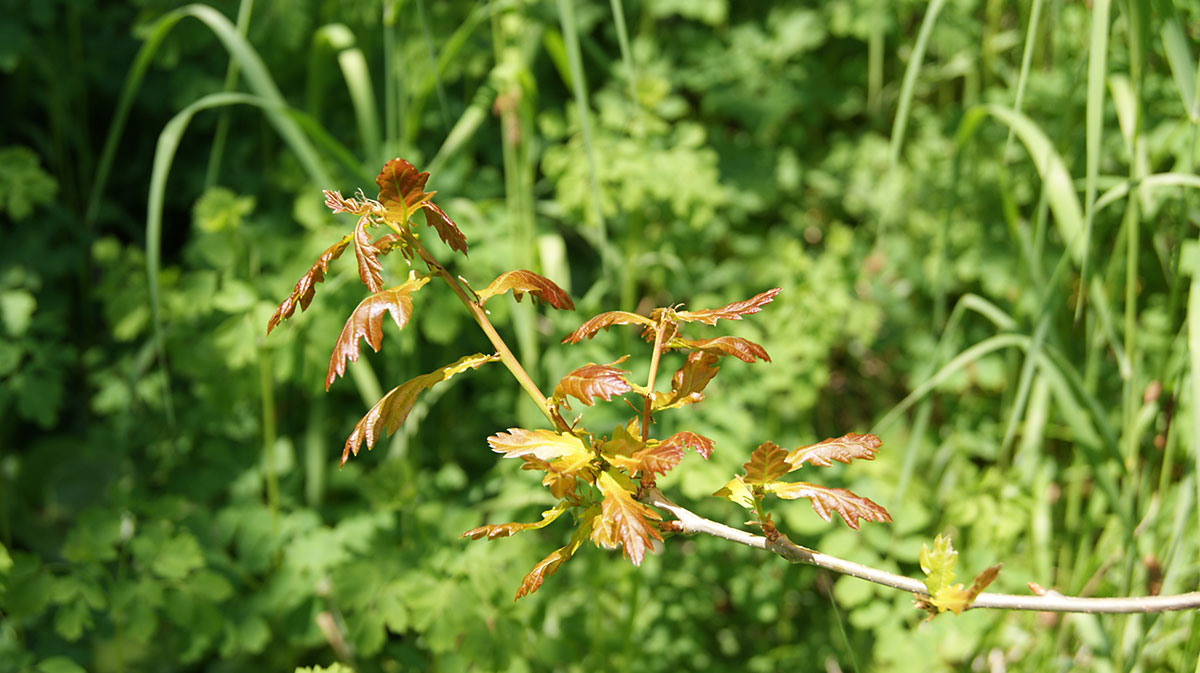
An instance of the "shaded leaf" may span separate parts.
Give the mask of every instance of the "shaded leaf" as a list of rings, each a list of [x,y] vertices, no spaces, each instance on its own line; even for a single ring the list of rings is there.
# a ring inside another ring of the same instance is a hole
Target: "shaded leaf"
[[[571,456],[552,462],[545,461],[530,455],[521,456],[523,463],[521,470],[539,470],[547,472],[541,483],[548,488],[554,497],[561,499],[577,500],[574,494],[577,485],[580,471],[591,463],[590,457],[581,467]]]
[[[795,449],[789,453],[786,459],[792,470],[798,469],[806,462],[823,467],[830,467],[833,460],[848,464],[854,459],[873,460],[882,442],[878,437],[868,434],[849,433],[839,438],[829,438],[816,444]]]
[[[783,499],[809,498],[815,511],[823,520],[831,521],[831,512],[837,512],[851,528],[857,530],[859,526],[858,519],[876,522],[891,522],[891,517],[884,508],[870,500],[845,489],[823,487],[804,482],[772,482],[765,485],[765,490]]]
[[[427,224],[435,229],[442,241],[446,243],[452,250],[467,254],[467,247],[466,238],[445,212],[431,201],[423,203]]]
[[[454,363],[416,377],[394,388],[378,401],[356,425],[346,441],[340,463],[345,464],[351,454],[356,456],[364,440],[370,450],[385,429],[388,435],[393,434],[403,423],[411,411],[419,394],[440,382],[465,371],[476,368],[485,363],[500,360],[497,355],[476,354],[463,357]]]
[[[524,530],[537,529],[543,528],[558,518],[569,506],[565,503],[559,503],[556,507],[542,512],[542,520],[531,523],[520,523],[488,524],[465,532],[459,537],[469,537],[475,540],[485,537],[490,540],[503,537],[507,537]]]
[[[754,510],[755,499],[752,491],[739,475],[730,480],[720,489],[713,493],[714,496],[724,498],[742,506],[747,509]]]
[[[521,428],[511,428],[505,433],[499,433],[488,438],[488,444],[495,452],[504,454],[506,458],[526,456],[533,456],[544,461],[551,461],[574,453],[585,452],[590,456],[590,450],[581,438],[569,433],[562,433],[546,429],[528,430]]]
[[[632,483],[623,486],[611,472],[601,472],[595,484],[605,496],[601,506],[601,513],[591,538],[603,547],[619,542],[623,548],[624,554],[635,565],[641,565],[647,547],[651,545],[654,539],[662,541],[661,535],[653,522],[661,520],[661,516],[654,510],[635,500]]]
[[[677,311],[675,314],[678,320],[685,322],[699,322],[709,325],[715,325],[718,319],[739,320],[744,316],[753,314],[761,311],[762,307],[771,302],[781,289],[775,288],[759,294],[747,300],[732,303],[720,308],[693,312],[689,311]]]
[[[716,337],[718,338],[693,340],[678,338],[672,339],[667,347],[674,348],[683,348],[701,351],[718,355],[725,355],[734,357],[748,363],[753,363],[757,360],[768,362],[772,361],[763,347],[756,343],[740,337],[732,336]]]
[[[400,224],[407,224],[411,216],[433,196],[435,192],[425,192],[424,187],[429,176],[428,172],[418,172],[412,164],[405,160],[397,158],[387,162],[376,178],[376,182],[380,189],[378,200],[384,209],[384,215],[389,221]]]
[[[614,362],[604,365],[590,363],[574,370],[563,377],[556,386],[553,395],[556,400],[569,409],[568,396],[574,397],[587,406],[592,406],[594,398],[598,397],[607,402],[614,396],[624,394],[632,390],[632,386],[624,376],[631,372],[615,367],[625,361],[628,356],[624,356]]]
[[[512,291],[515,299],[519,302],[526,292],[560,310],[574,310],[574,304],[570,297],[557,285],[548,279],[536,273],[526,270],[514,270],[503,273],[490,283],[488,287],[478,293],[479,299],[481,305],[494,296]]]
[[[637,324],[653,329],[656,324],[650,319],[637,314],[621,311],[614,311],[600,314],[588,320],[573,332],[562,340],[562,343],[577,343],[585,339],[590,339],[601,329],[607,329],[614,325]]]
[[[329,264],[340,256],[352,240],[352,235],[347,235],[325,250],[313,265],[300,279],[289,296],[285,299],[268,320],[267,329],[267,334],[282,321],[292,316],[298,303],[303,312],[310,305],[315,293],[315,285],[324,281],[324,275],[328,270]]]
[[[700,434],[688,431],[683,431],[673,434],[662,442],[663,445],[676,445],[686,448],[690,448],[694,450],[707,460],[709,458],[714,447],[714,441]]]
[[[689,354],[684,364],[673,376],[671,390],[667,393],[653,392],[653,410],[675,408],[702,401],[704,397],[702,392],[720,369],[715,364],[719,357],[710,353],[694,352]]]
[[[746,473],[745,481],[749,484],[758,485],[766,484],[776,480],[790,471],[786,461],[787,451],[770,441],[761,444],[753,451],[749,459],[743,466]]]
[[[359,354],[359,340],[364,339],[376,352],[380,351],[382,340],[382,321],[385,313],[390,313],[398,328],[402,329],[411,317],[413,309],[411,294],[429,282],[429,277],[414,277],[399,286],[370,295],[359,304],[345,324],[334,346],[326,379],[327,390],[335,379],[344,374],[346,360],[357,361]]]

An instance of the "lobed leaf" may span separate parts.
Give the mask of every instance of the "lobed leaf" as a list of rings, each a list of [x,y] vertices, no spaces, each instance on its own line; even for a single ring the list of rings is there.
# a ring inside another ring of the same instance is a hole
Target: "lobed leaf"
[[[613,362],[605,365],[590,363],[574,370],[563,377],[555,387],[553,398],[569,409],[568,396],[576,398],[586,406],[592,406],[594,398],[598,397],[607,402],[611,400],[613,396],[622,395],[633,390],[632,386],[625,377],[630,371],[620,369],[614,366],[622,363],[629,356],[624,356]]]
[[[694,450],[707,460],[711,455],[714,445],[713,440],[694,432],[687,431],[683,431],[674,434],[662,441],[662,445],[677,445],[683,448],[690,448]]]
[[[684,348],[718,355],[731,356],[748,363],[753,363],[757,360],[771,362],[770,357],[761,345],[741,337],[731,336],[716,337],[718,338],[693,340],[678,338],[672,339],[668,345],[669,348]]]
[[[306,310],[314,297],[316,284],[322,282],[331,262],[339,257],[350,243],[353,235],[346,235],[323,252],[312,266],[297,282],[288,298],[283,301],[268,320],[267,329],[267,334],[285,319],[290,318],[293,314],[298,303],[302,311]]]
[[[363,198],[362,202],[354,198],[347,199],[341,196],[340,191],[332,190],[322,190],[325,197],[325,205],[335,214],[339,214],[345,212],[349,212],[358,215],[364,215],[374,212],[373,203],[367,199]]]
[[[969,607],[971,599],[967,591],[963,587],[961,583],[948,586],[944,586],[930,596],[929,602],[936,607],[939,612],[949,610],[958,615]]]
[[[713,493],[714,496],[723,498],[740,505],[746,509],[754,509],[755,499],[753,492],[740,476],[736,476],[730,480],[720,489]]]
[[[645,475],[664,475],[676,466],[682,459],[684,447],[679,443],[651,442],[639,451],[635,452],[631,458],[634,465],[634,470]]]
[[[381,250],[372,241],[368,228],[374,224],[370,217],[363,215],[358,221],[354,233],[355,250],[358,270],[360,278],[372,293],[380,292],[383,288],[382,265],[378,258],[381,254]]]
[[[919,557],[919,564],[926,577],[924,581],[927,589],[932,596],[944,587],[949,587],[955,578],[954,569],[957,558],[957,554],[949,537],[939,534],[935,537],[932,551],[923,543]]]
[[[689,311],[679,311],[675,312],[677,319],[684,322],[699,322],[709,325],[715,325],[718,319],[739,320],[744,316],[753,314],[761,311],[762,307],[771,302],[781,289],[775,288],[759,294],[747,300],[732,303],[720,308],[693,312]]]
[[[477,354],[463,357],[456,362],[410,380],[394,388],[378,401],[356,425],[345,444],[341,460],[343,466],[351,454],[356,455],[364,441],[371,450],[385,429],[389,436],[401,426],[411,411],[419,394],[438,383],[466,370],[476,368],[485,363],[500,360],[497,355]]]
[[[544,461],[551,461],[576,454],[585,454],[590,461],[592,455],[590,449],[578,436],[568,433],[562,433],[546,429],[528,430],[521,428],[511,428],[505,433],[499,433],[488,438],[488,444],[495,452],[504,454],[505,458],[532,456]]]
[[[531,455],[521,456],[523,462],[521,470],[539,470],[547,472],[541,483],[549,489],[554,498],[576,500],[574,494],[583,466],[577,468],[574,461],[568,461],[560,460],[553,462],[544,461]],[[585,466],[591,463],[589,459]]]
[[[749,459],[743,466],[746,473],[745,482],[754,485],[761,485],[773,482],[790,471],[789,466],[786,461],[788,452],[772,442],[768,441],[761,444],[753,451]]]
[[[432,202],[429,201],[423,204],[427,224],[435,229],[442,241],[446,243],[452,250],[460,252],[466,257],[467,251],[467,245],[465,236],[443,210]]]
[[[792,470],[798,469],[806,462],[822,467],[832,466],[831,460],[849,464],[853,459],[873,460],[882,443],[878,437],[868,434],[849,433],[839,438],[829,438],[816,444],[795,449],[789,453],[786,460]]]
[[[719,358],[715,355],[698,351],[689,354],[684,365],[673,375],[671,390],[667,393],[653,393],[652,406],[654,411],[680,407],[687,404],[698,403],[704,399],[703,391],[720,369],[715,364]]]
[[[583,522],[573,535],[570,544],[556,550],[541,561],[525,576],[514,598],[514,602],[536,591],[543,583],[546,577],[554,574],[563,563],[570,559],[591,531],[592,522],[595,517],[588,515],[595,510],[593,508],[584,514]]]
[[[560,503],[553,508],[542,513],[542,519],[536,522],[528,523],[487,524],[463,533],[460,537],[469,537],[475,541],[484,537],[490,540],[510,536],[520,531],[543,528],[555,520],[568,509],[567,503]]]
[[[434,192],[425,192],[424,187],[429,176],[428,172],[418,172],[412,164],[405,160],[397,158],[387,162],[376,178],[376,182],[380,189],[378,201],[384,207],[384,215],[389,221],[400,224],[407,224],[411,216],[434,196]]]
[[[883,507],[866,498],[857,495],[847,489],[823,487],[804,482],[773,482],[764,485],[766,490],[784,499],[808,498],[818,516],[827,521],[831,520],[831,512],[837,512],[852,529],[859,529],[858,519],[876,522],[891,522],[891,517]]]
[[[652,329],[657,325],[650,319],[637,314],[621,311],[613,311],[600,314],[588,320],[573,332],[562,340],[562,343],[577,343],[583,340],[592,338],[601,329],[607,329],[614,325],[637,324]]]
[[[382,340],[382,321],[385,313],[390,313],[398,328],[402,329],[411,317],[413,309],[411,294],[429,282],[429,277],[412,277],[402,285],[370,295],[359,304],[345,324],[334,346],[326,379],[327,391],[335,379],[345,373],[346,360],[357,361],[359,354],[359,340],[364,339],[376,352],[380,351]]]
[[[600,473],[595,484],[605,496],[601,504],[601,513],[592,533],[592,541],[607,548],[619,542],[627,558],[635,565],[641,565],[647,547],[653,544],[652,540],[664,540],[653,522],[661,520],[661,516],[654,510],[636,500],[632,483],[623,485],[608,471]]]
[[[513,270],[502,274],[490,283],[488,287],[478,293],[479,299],[481,305],[492,297],[512,290],[515,300],[520,301],[526,292],[560,310],[574,310],[573,302],[566,292],[553,282],[539,274],[526,270]]]

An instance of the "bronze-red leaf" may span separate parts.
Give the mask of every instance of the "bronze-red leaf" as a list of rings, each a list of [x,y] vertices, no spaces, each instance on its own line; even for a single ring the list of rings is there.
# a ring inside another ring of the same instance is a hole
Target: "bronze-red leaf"
[[[410,217],[433,196],[435,192],[425,192],[424,187],[429,176],[428,172],[418,172],[412,164],[405,160],[397,158],[387,162],[377,177],[376,182],[380,189],[378,200],[385,210],[384,215],[390,222],[406,225]]]
[[[720,369],[715,364],[719,357],[710,353],[697,351],[689,354],[684,364],[673,376],[670,393],[653,393],[653,405],[655,410],[673,408],[699,402],[704,399],[703,391]]]
[[[720,308],[692,312],[688,311],[677,311],[676,315],[679,320],[686,322],[701,322],[708,325],[715,325],[718,319],[739,320],[744,316],[753,314],[758,312],[780,292],[780,288],[774,288],[746,300],[732,303]]]
[[[883,507],[846,489],[823,487],[804,482],[774,482],[766,485],[768,491],[784,499],[809,498],[815,512],[826,521],[830,521],[832,512],[837,512],[851,528],[857,530],[859,526],[859,519],[875,522],[891,522],[891,517]]]
[[[679,446],[683,448],[689,448],[694,450],[702,456],[706,461],[710,457],[715,445],[712,440],[700,434],[688,431],[682,431],[674,434],[662,441],[662,445],[667,446]]]
[[[285,299],[268,320],[267,334],[282,321],[292,316],[298,304],[303,312],[308,308],[315,294],[315,285],[323,281],[329,265],[333,260],[337,259],[348,246],[352,239],[352,235],[347,235],[328,248],[319,256],[317,260],[296,284],[290,295]]]
[[[594,405],[593,399],[598,397],[607,402],[614,396],[621,395],[631,391],[633,387],[624,376],[630,372],[615,367],[628,357],[624,356],[616,361],[605,365],[590,363],[574,370],[562,378],[555,388],[553,396],[562,405],[568,407],[568,396],[574,397],[587,406]]]
[[[435,229],[442,241],[446,243],[452,250],[460,252],[465,256],[467,252],[467,245],[465,236],[443,210],[431,201],[426,201],[423,205],[427,224]]]
[[[833,460],[848,464],[854,459],[873,460],[882,443],[878,437],[868,434],[849,433],[839,438],[829,438],[816,444],[795,449],[789,452],[786,460],[792,470],[800,468],[805,462],[822,467],[830,467]]]
[[[595,484],[605,496],[601,506],[601,516],[592,534],[592,539],[603,546],[613,543],[620,543],[627,558],[635,565],[641,565],[646,549],[652,545],[652,540],[664,540],[653,522],[661,520],[661,516],[654,510],[635,500],[633,492],[621,484],[608,472],[601,472]]]
[[[333,349],[326,379],[327,390],[335,379],[344,374],[346,361],[357,361],[359,354],[359,340],[364,339],[377,353],[382,346],[382,322],[385,313],[390,313],[397,326],[402,329],[407,323],[413,311],[411,293],[419,289],[429,281],[428,277],[412,278],[399,286],[370,295],[358,305],[345,324]]]
[[[492,297],[511,290],[517,302],[521,300],[524,293],[528,293],[560,310],[574,310],[574,304],[570,297],[557,284],[538,274],[527,270],[514,270],[503,273],[490,283],[488,287],[478,293],[480,304],[484,303]]]
[[[753,451],[748,461],[743,465],[746,475],[744,480],[747,484],[756,485],[762,485],[776,480],[790,471],[790,467],[786,461],[788,452],[772,442],[767,441],[761,444]]]
[[[741,337],[731,336],[716,337],[718,338],[692,340],[680,338],[673,339],[668,346],[672,348],[686,348],[721,355],[733,356],[740,360],[750,363],[760,360],[770,362],[770,358],[764,348],[758,344]]]
[[[653,329],[656,325],[651,319],[637,314],[621,311],[613,311],[600,314],[588,320],[573,332],[562,340],[563,343],[577,343],[585,339],[590,339],[601,329],[607,329],[614,325],[636,324]]]

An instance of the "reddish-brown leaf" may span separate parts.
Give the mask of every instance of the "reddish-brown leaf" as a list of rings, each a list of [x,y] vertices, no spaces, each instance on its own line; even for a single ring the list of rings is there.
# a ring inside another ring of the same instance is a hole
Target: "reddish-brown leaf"
[[[364,198],[360,201],[354,198],[347,199],[342,196],[339,191],[323,190],[325,198],[325,205],[335,214],[347,212],[362,216],[373,211],[373,203]]]
[[[715,325],[718,319],[738,320],[745,316],[759,312],[765,304],[769,303],[780,292],[780,288],[774,288],[746,300],[732,303],[720,308],[692,312],[688,311],[677,311],[676,316],[680,321],[689,322],[701,322],[708,325]]]
[[[724,336],[715,338],[694,340],[679,338],[673,339],[669,344],[669,348],[685,348],[720,355],[732,356],[745,362],[752,363],[759,359],[770,363],[770,357],[761,345],[743,338],[734,336]]]
[[[393,434],[403,423],[410,413],[420,393],[457,374],[499,359],[496,355],[478,354],[464,357],[454,363],[416,377],[394,388],[378,401],[356,425],[346,441],[341,459],[343,466],[351,454],[356,455],[364,441],[370,450],[385,430],[388,435]]]
[[[442,241],[446,243],[452,250],[467,254],[467,245],[465,236],[443,210],[431,201],[423,203],[427,224],[435,229]]]
[[[784,499],[808,498],[818,516],[827,521],[831,521],[831,512],[837,512],[851,528],[857,530],[859,526],[859,519],[875,522],[891,522],[891,517],[883,507],[866,498],[859,496],[848,490],[839,488],[827,488],[804,482],[774,482],[765,485],[767,490]]]
[[[697,433],[687,431],[683,431],[674,434],[662,441],[662,445],[667,446],[678,446],[682,448],[691,448],[701,455],[704,459],[708,460],[714,447],[714,441]]]
[[[683,443],[651,442],[642,449],[634,453],[631,458],[635,465],[635,469],[643,474],[654,475],[652,474],[664,475],[676,466],[682,459],[684,448]]]
[[[385,211],[384,215],[391,222],[406,225],[410,217],[433,196],[435,192],[425,192],[424,187],[429,176],[428,172],[419,172],[407,161],[398,158],[387,162],[377,177],[376,182],[380,189],[379,200]]]
[[[719,358],[714,354],[697,351],[688,354],[684,364],[673,376],[671,390],[667,393],[654,392],[653,397],[653,410],[681,407],[687,404],[701,402],[704,398],[703,391],[720,369],[715,364]]]
[[[383,289],[382,265],[378,258],[381,252],[375,245],[368,230],[373,224],[369,216],[363,216],[359,220],[354,232],[354,240],[358,271],[361,279],[371,292],[376,293]]]
[[[326,379],[326,390],[333,381],[344,373],[347,360],[357,361],[359,354],[359,340],[364,339],[377,353],[382,346],[382,322],[385,313],[390,313],[398,328],[403,328],[411,317],[413,309],[411,294],[427,283],[429,277],[411,278],[402,285],[370,295],[359,304],[345,324],[334,347]]]
[[[542,513],[543,518],[539,521],[530,523],[522,523],[488,524],[465,532],[459,537],[469,537],[476,540],[486,536],[490,540],[510,536],[520,531],[543,528],[558,518],[569,507],[564,503],[560,503],[553,508]]]
[[[745,482],[749,484],[760,485],[772,482],[789,472],[790,468],[786,461],[787,451],[772,442],[768,441],[761,444],[753,451],[749,459],[743,466],[746,474]]]
[[[622,395],[632,390],[632,386],[625,377],[628,371],[617,368],[628,356],[624,356],[616,361],[605,365],[590,363],[574,370],[563,377],[555,387],[553,398],[569,409],[568,396],[574,397],[587,406],[594,405],[593,399],[598,397],[607,402],[614,396]]]
[[[656,325],[652,320],[637,314],[621,311],[614,311],[600,314],[588,320],[573,332],[562,340],[563,343],[577,343],[585,339],[590,339],[601,329],[607,329],[614,325],[636,324],[652,328]]]
[[[806,462],[823,467],[829,467],[834,460],[844,463],[849,463],[854,459],[872,460],[882,444],[878,437],[868,434],[849,433],[839,438],[830,438],[816,444],[795,449],[789,453],[786,460],[791,470],[798,469]]]
[[[560,287],[548,279],[536,273],[526,270],[514,270],[503,273],[490,283],[488,287],[478,293],[479,300],[481,305],[494,296],[511,291],[517,301],[521,300],[526,292],[560,310],[574,310],[574,305],[572,300]]]
[[[533,568],[524,578],[516,594],[514,601],[533,593],[543,584],[545,578],[555,573],[561,565],[571,558],[573,550],[568,546],[557,549],[537,564]]]
[[[595,483],[604,495],[601,507],[601,515],[591,538],[603,547],[615,542],[620,543],[627,558],[635,565],[641,565],[647,547],[651,546],[654,539],[662,541],[661,535],[653,521],[661,521],[661,516],[654,510],[635,500],[632,483],[624,486],[609,472],[602,472]]]
[[[315,284],[322,282],[331,262],[339,257],[352,240],[352,235],[347,235],[328,248],[319,256],[317,260],[296,284],[290,295],[285,299],[268,320],[267,334],[281,322],[293,315],[298,304],[303,312],[308,308],[315,294]]]

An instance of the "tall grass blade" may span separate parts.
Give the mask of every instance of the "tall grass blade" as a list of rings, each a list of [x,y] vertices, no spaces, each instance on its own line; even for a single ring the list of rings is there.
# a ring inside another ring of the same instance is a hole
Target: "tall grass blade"
[[[1094,216],[1094,203],[1097,189],[1096,182],[1100,161],[1100,146],[1103,129],[1104,93],[1107,74],[1107,56],[1111,1],[1107,0],[1095,0],[1092,9],[1092,19],[1089,43],[1089,53],[1085,121],[1085,182],[1083,258],[1081,262],[1081,277],[1086,285],[1089,278],[1089,255]],[[1075,318],[1079,319],[1085,302],[1079,301],[1076,305]]]
[[[352,31],[342,23],[324,25],[316,31],[313,37],[309,73],[310,78],[316,78],[320,68],[317,62],[328,51],[334,52],[349,94],[350,101],[353,108],[362,148],[362,156],[370,166],[380,162],[383,158],[379,117],[368,64],[362,51],[356,45],[356,39]],[[316,89],[320,84],[310,83],[310,100],[321,96],[322,92]]]
[[[591,234],[597,244],[603,246],[606,238],[606,227],[601,209],[601,197],[592,136],[586,78],[582,62],[573,0],[557,0],[561,28],[566,49],[574,100],[579,120],[581,133],[587,160],[592,206]]]
[[[905,135],[917,78],[923,63],[924,55],[937,18],[945,3],[945,0],[931,0],[927,8],[902,81],[899,97],[897,111],[892,130],[889,151],[889,165],[894,168],[898,163]]]
[[[222,109],[218,118],[206,172],[205,184],[206,188],[212,187],[216,182],[228,133],[229,119],[228,109]],[[245,40],[247,34],[250,20],[253,10],[253,0],[240,0],[236,23],[236,28],[239,35]],[[239,62],[235,59],[230,59],[227,68],[223,90],[228,93],[234,91],[237,87],[239,71]]]

